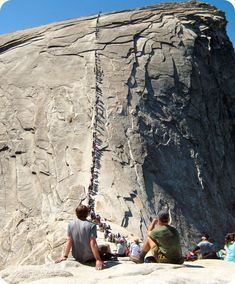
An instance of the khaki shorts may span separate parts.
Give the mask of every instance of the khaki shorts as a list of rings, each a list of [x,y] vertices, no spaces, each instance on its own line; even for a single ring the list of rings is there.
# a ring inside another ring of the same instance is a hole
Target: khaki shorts
[[[167,259],[167,258],[160,250],[160,249],[157,244],[155,246],[151,248],[151,251],[157,263],[166,263],[179,264],[183,264],[184,260],[184,258],[183,257],[175,259],[170,259],[172,260]]]
[[[155,246],[151,248],[152,255],[153,255],[157,263],[169,263],[169,261],[163,253],[161,252],[159,247],[157,246],[159,245],[155,245]]]

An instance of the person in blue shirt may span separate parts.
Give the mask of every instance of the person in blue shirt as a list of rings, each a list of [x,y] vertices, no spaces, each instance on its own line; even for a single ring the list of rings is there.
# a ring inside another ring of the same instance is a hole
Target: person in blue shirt
[[[194,247],[193,253],[197,255],[199,258],[199,256],[203,259],[213,259],[217,258],[216,252],[214,244],[209,241],[209,236],[208,234],[204,234],[201,239],[201,242],[198,243],[196,247],[195,249]]]

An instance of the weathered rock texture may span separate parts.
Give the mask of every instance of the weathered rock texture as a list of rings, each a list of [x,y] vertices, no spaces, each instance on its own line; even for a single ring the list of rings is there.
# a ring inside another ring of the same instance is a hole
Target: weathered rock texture
[[[235,284],[234,269],[234,263],[217,260],[202,260],[191,263],[189,262],[183,265],[163,264],[157,264],[153,263],[137,265],[131,262],[121,260],[121,262],[106,262],[106,269],[100,271],[96,271],[93,266],[83,265],[73,261],[67,261],[56,265],[51,263],[40,265],[30,265],[26,266],[10,267],[0,272],[0,276],[9,284],[20,284],[24,283],[39,284],[74,284],[78,283],[101,284],[117,284],[121,283],[150,284],[156,283],[163,284],[186,284],[190,283],[195,284]]]
[[[233,119],[235,115],[235,60],[232,46],[225,32],[226,21],[222,12],[209,5],[198,3],[180,3],[160,5],[134,10],[76,19],[7,35],[0,38],[0,185],[0,204],[1,222],[0,245],[1,265],[16,264],[43,263],[48,256],[49,260],[61,251],[68,219],[72,217],[74,208],[90,191],[88,201],[104,217],[143,237],[150,216],[154,216],[163,206],[170,209],[174,226],[178,227],[183,236],[183,245],[188,245],[201,231],[207,231],[218,241],[223,241],[224,234],[235,227],[235,158],[234,145],[235,131]]]

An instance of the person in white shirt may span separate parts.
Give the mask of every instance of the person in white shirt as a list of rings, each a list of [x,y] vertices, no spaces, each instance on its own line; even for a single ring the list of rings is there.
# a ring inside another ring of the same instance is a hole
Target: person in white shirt
[[[135,256],[139,255],[140,251],[139,241],[140,240],[136,239],[134,241],[130,246],[130,251],[129,255],[131,256]]]

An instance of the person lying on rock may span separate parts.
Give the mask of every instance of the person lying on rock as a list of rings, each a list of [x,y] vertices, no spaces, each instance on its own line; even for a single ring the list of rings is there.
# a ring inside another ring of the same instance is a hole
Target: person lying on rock
[[[180,243],[180,239],[178,231],[173,227],[169,225],[170,217],[168,212],[164,211],[160,211],[157,218],[152,221],[148,228],[148,236],[144,243],[139,255],[135,256],[130,256],[131,260],[136,263],[143,263],[146,255],[151,249],[152,254],[156,263],[162,263],[183,264],[184,260]]]
[[[89,262],[95,260],[96,262],[96,269],[100,270],[104,267],[103,260],[111,259],[112,256],[110,248],[108,244],[98,246],[96,241],[97,233],[96,224],[93,223],[87,220],[88,215],[89,211],[88,207],[84,205],[79,205],[75,210],[77,218],[69,223],[68,228],[68,234],[64,256],[56,260],[55,263],[58,263],[67,259],[72,247],[72,256],[78,261],[82,263]]]

